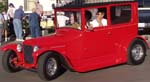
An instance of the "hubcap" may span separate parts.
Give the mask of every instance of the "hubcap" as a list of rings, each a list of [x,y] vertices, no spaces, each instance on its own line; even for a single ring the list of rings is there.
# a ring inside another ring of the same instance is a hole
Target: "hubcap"
[[[131,52],[132,53],[132,57],[136,60],[139,60],[143,57],[144,53],[143,47],[140,45],[138,44],[134,46]]]
[[[46,66],[47,66],[46,70],[48,74],[48,75],[52,76],[56,73],[57,69],[57,61],[53,58],[49,58]]]

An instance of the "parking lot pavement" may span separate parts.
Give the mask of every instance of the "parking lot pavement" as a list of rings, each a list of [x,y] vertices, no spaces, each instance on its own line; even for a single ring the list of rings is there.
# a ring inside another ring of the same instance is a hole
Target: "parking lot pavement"
[[[115,66],[103,69],[100,69],[95,71],[84,73],[70,72],[68,71],[58,78],[50,82],[150,82],[150,50],[148,50],[148,56],[146,58],[145,62],[143,64],[135,66],[131,66],[126,64]],[[12,74],[5,72],[2,68],[1,63],[0,64],[0,82],[45,82],[41,80],[40,79],[36,73],[35,72],[27,71],[26,70],[16,73]],[[1,62],[2,56],[2,52],[0,52],[0,62]]]

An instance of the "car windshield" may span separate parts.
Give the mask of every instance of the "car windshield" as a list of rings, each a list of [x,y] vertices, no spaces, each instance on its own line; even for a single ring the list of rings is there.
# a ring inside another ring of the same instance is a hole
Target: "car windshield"
[[[58,11],[56,12],[57,16],[57,27],[60,28],[72,28],[76,29],[81,30],[81,15],[79,11]]]

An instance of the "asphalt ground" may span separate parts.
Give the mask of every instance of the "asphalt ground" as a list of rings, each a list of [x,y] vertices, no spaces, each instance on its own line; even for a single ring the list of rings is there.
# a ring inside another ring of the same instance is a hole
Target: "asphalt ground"
[[[95,71],[84,73],[71,72],[69,71],[66,72],[58,78],[54,80],[48,82],[150,82],[150,51],[149,49],[144,63],[140,65],[134,66],[129,65],[125,64],[115,66],[102,69],[97,70]],[[14,73],[13,74],[5,72],[2,67],[1,62],[2,56],[2,52],[0,52],[0,82],[46,82],[39,78],[37,73],[36,72],[32,72],[30,71],[24,70],[20,72]]]

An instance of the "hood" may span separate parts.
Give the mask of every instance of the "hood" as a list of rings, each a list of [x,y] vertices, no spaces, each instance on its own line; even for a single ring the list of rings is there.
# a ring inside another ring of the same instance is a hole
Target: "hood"
[[[55,33],[45,36],[33,39],[26,40],[22,43],[24,44],[33,46],[32,45],[34,46],[35,45],[41,46],[44,45],[53,45],[64,44],[70,41],[77,39],[82,36],[82,31],[75,29],[64,28],[62,29],[57,29],[57,31]]]

